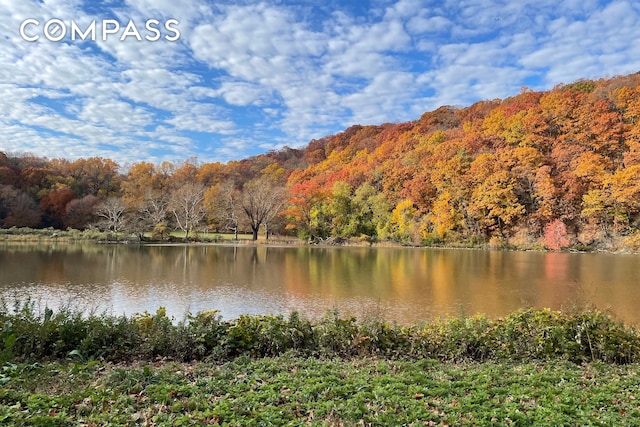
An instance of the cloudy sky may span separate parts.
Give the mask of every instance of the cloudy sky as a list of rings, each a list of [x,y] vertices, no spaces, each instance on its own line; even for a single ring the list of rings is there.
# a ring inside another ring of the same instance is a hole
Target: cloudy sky
[[[287,145],[296,147],[354,124],[376,124],[411,120],[442,105],[466,106],[478,100],[502,98],[517,94],[523,85],[540,91],[583,78],[609,77],[640,71],[640,2],[633,0],[598,1],[594,0],[370,0],[352,1],[274,0],[270,1],[184,0],[0,0],[0,150],[13,153],[27,152],[51,158],[109,157],[124,165],[138,161],[180,161],[195,156],[202,162],[238,159]],[[62,20],[63,26],[50,25],[52,39],[66,29],[66,36],[60,41],[47,41],[45,28],[52,18]],[[73,24],[85,32],[95,20],[97,33],[71,39]],[[177,34],[163,26],[172,18],[178,21],[179,40],[168,41]],[[115,32],[113,19],[122,27],[119,32],[103,34],[102,25]],[[38,20],[24,26],[24,36],[38,41],[26,41],[19,31],[26,19]],[[149,20],[157,20],[157,33],[144,27]]]

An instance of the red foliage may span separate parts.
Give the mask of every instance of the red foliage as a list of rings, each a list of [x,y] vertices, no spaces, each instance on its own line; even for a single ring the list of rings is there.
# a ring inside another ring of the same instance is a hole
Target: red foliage
[[[553,250],[559,250],[568,247],[570,242],[569,242],[567,230],[565,224],[561,220],[557,219],[545,225],[544,232],[544,242],[547,248]]]
[[[57,228],[63,228],[64,224],[64,219],[66,215],[66,207],[76,196],[74,192],[67,188],[56,190],[50,192],[43,196],[40,205],[40,211],[42,214],[42,220],[45,227],[51,226]]]

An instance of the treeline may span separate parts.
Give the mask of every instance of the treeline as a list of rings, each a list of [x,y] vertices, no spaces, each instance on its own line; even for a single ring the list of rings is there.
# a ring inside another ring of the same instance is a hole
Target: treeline
[[[222,164],[218,163],[198,164],[194,158],[177,165],[167,162],[157,165],[146,162],[134,163],[123,175],[118,164],[109,159],[96,157],[71,161],[60,159],[49,160],[29,155],[8,156],[0,151],[0,224],[3,228],[18,227],[73,229],[97,228],[108,231],[133,233],[144,240],[150,231],[155,239],[165,239],[172,230],[182,230],[186,239],[199,231],[234,232],[251,232],[256,240],[260,228],[284,230],[284,222],[280,215],[287,202],[286,182],[288,173],[302,164],[302,152],[298,150],[285,149],[248,159]]]
[[[172,229],[181,229],[187,236],[200,229],[231,232],[250,231],[256,239],[259,231],[285,233],[312,240],[343,239],[390,240],[413,244],[480,244],[540,246],[557,249],[574,245],[640,249],[640,73],[609,79],[579,81],[541,93],[523,89],[519,95],[503,100],[483,101],[466,108],[441,107],[412,122],[374,126],[353,126],[341,133],[310,142],[303,150],[285,149],[239,161],[199,164],[192,159],[178,165],[167,163],[158,165],[142,162],[131,165],[126,173],[120,175],[118,165],[107,159],[49,160],[28,156],[0,156],[0,219],[2,227],[23,226],[84,228],[94,226],[114,231],[128,230],[141,236],[151,230],[161,239]]]

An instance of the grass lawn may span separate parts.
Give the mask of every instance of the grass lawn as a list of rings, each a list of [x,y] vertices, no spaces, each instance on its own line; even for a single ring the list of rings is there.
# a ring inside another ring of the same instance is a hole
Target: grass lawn
[[[62,425],[146,425],[169,426],[192,425],[232,425],[245,426],[290,425],[347,426],[352,425],[463,425],[625,426],[640,425],[640,364],[616,365],[597,363],[579,365],[560,360],[525,363],[493,362],[440,362],[432,360],[396,361],[369,358],[339,359],[308,358],[287,354],[278,357],[253,359],[243,356],[224,364],[202,362],[188,363],[167,362],[122,364],[56,362],[40,364],[6,364],[0,377],[0,425]]]

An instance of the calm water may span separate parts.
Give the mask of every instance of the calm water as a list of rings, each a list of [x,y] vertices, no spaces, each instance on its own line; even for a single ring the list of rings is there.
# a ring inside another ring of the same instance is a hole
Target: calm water
[[[0,244],[0,297],[11,298],[30,296],[42,306],[57,307],[65,303],[81,309],[107,310],[113,314],[151,312],[162,306],[179,321],[187,313],[218,308],[225,319],[234,318],[242,314],[285,314],[294,310],[302,311],[311,317],[320,317],[330,308],[358,316],[378,314],[401,323],[411,323],[447,315],[483,313],[499,317],[522,307],[548,307],[556,309],[586,302],[610,311],[625,322],[640,325],[640,255],[581,254],[389,248],[349,248],[190,246],[137,246],[53,244]]]

